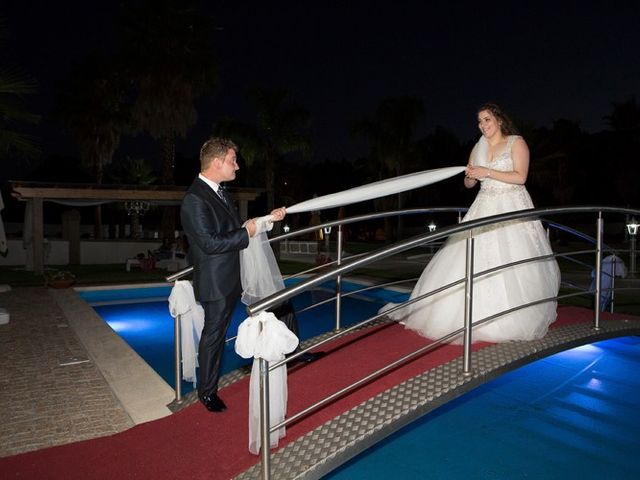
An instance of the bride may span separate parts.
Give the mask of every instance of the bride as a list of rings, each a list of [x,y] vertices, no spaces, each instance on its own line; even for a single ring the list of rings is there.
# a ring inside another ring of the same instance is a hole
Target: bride
[[[484,104],[478,111],[478,125],[482,135],[471,153],[464,181],[466,188],[472,188],[480,181],[480,190],[463,221],[534,207],[524,184],[527,178],[529,163],[529,152],[526,142],[518,135],[509,117],[496,104]],[[559,289],[560,275],[558,266],[554,258],[517,265],[475,278],[473,288],[473,322],[508,309],[530,302],[556,296]],[[541,222],[536,220],[515,220],[474,229],[474,270],[476,274],[499,265],[551,253],[551,248]],[[462,327],[464,320],[464,285],[461,284],[391,313],[390,317],[403,323],[408,328],[428,338],[437,339]],[[543,337],[556,318],[556,301],[538,304],[499,317],[473,329],[472,341],[502,342],[512,340],[531,340]],[[414,298],[465,277],[466,231],[451,236],[425,268],[411,295]],[[455,338],[455,343],[461,343],[460,335]],[[384,306],[383,311],[394,305]]]

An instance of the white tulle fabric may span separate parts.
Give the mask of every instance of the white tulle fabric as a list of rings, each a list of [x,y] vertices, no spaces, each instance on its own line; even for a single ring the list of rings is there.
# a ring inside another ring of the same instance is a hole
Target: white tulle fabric
[[[552,259],[519,265],[481,277],[474,281],[473,300],[473,317],[474,321],[525,303],[556,296],[559,289],[560,273],[556,261]],[[536,220],[517,220],[505,223],[474,229],[474,272],[480,272],[502,264],[551,253],[551,248],[541,223]],[[459,285],[391,313],[391,317],[404,323],[407,328],[416,331],[427,338],[436,339],[462,327],[464,320],[464,285]],[[473,330],[472,340],[496,342],[537,339],[545,335],[549,326],[556,318],[556,302],[546,302],[502,316]],[[425,268],[411,295],[414,298],[464,277],[467,232],[450,237]],[[479,218],[533,207],[531,199],[524,185],[507,184],[488,177],[481,184],[480,190],[463,221],[467,221]],[[505,150],[489,162],[486,141],[483,136],[471,153],[474,165],[488,166],[495,171],[513,171],[511,148],[518,136],[510,136]],[[388,310],[394,304],[389,304],[380,311]],[[461,343],[458,336],[454,343]]]
[[[273,218],[269,215],[256,219],[257,234],[250,238],[249,246],[240,252],[241,280],[243,291],[241,299],[244,304],[249,305],[284,288],[284,284],[275,257],[267,240],[266,232],[271,230],[273,226]],[[363,201],[417,188],[441,181],[464,171],[465,167],[448,167],[419,172],[383,180],[347,190],[315,198],[287,207],[287,213],[297,213],[327,208],[331,208]]]
[[[266,233],[262,232],[250,238],[249,247],[240,251],[240,268],[241,282],[243,290],[241,300],[245,305],[249,305],[274,293],[284,288],[284,283],[274,254],[267,237]]]
[[[297,348],[299,342],[297,337],[279,320],[270,312],[262,312],[246,319],[239,326],[235,349],[237,354],[244,358],[254,357],[250,381],[249,410],[249,451],[255,455],[259,454],[261,445],[260,426],[260,403],[259,388],[260,376],[258,359],[263,358],[269,362],[276,362],[284,359],[285,354],[292,352]],[[287,373],[286,364],[269,373],[269,424],[273,426],[284,420],[287,408]],[[270,434],[270,448],[277,447],[280,438],[284,437],[287,430],[283,427]]]
[[[204,323],[204,310],[196,301],[191,281],[177,280],[173,287],[168,300],[170,313],[175,319],[180,314],[181,336],[182,364],[182,378],[186,381],[192,382],[194,387],[196,386],[196,368],[198,365],[198,347]]]

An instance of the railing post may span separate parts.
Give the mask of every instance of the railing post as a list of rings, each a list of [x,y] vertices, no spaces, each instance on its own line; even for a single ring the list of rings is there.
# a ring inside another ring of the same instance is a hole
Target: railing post
[[[596,287],[594,302],[594,321],[593,330],[600,330],[600,315],[601,293],[602,258],[603,223],[602,212],[598,212],[596,242],[595,277],[595,289]]]
[[[262,480],[270,480],[270,423],[269,390],[269,362],[261,357],[259,360],[260,382],[260,408],[261,448],[262,474]]]
[[[465,299],[464,318],[463,375],[471,375],[471,354],[472,332],[472,322],[473,314],[472,310],[473,300],[473,274],[474,252],[474,240],[471,229],[466,242],[466,258],[465,281]]]
[[[630,235],[630,263],[629,276],[633,278],[636,276],[636,262],[636,233]]]
[[[335,305],[336,309],[335,316],[336,318],[335,329],[338,330],[341,328],[341,280],[342,276],[338,275],[336,278],[336,300]],[[342,255],[343,233],[343,226],[338,224],[337,241],[337,266],[341,266]]]
[[[611,296],[610,297],[609,309],[612,314],[614,312],[615,290],[615,282],[616,272],[617,258],[614,253],[612,265],[611,277],[610,282],[610,289],[607,296]]]
[[[174,319],[174,352],[175,356],[174,360],[175,382],[175,402],[181,402],[182,398],[181,388],[182,376],[181,349],[181,315],[177,315]]]

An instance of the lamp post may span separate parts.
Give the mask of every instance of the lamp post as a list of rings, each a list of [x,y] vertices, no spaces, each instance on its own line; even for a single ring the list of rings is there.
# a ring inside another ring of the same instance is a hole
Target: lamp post
[[[287,223],[283,226],[283,230],[285,234],[289,233],[290,229],[290,228]],[[288,253],[288,239],[285,239],[284,243],[284,247],[285,253]]]
[[[428,231],[431,233],[435,232],[437,228],[437,226],[436,224],[432,219],[428,226]],[[433,253],[434,249],[434,246],[432,241],[429,245],[429,249],[430,253]]]
[[[636,239],[639,225],[634,216],[630,222],[626,225],[629,236],[630,242],[630,266],[629,275],[634,277],[636,273]]]
[[[327,258],[330,256],[330,238],[331,228],[330,226],[328,227],[324,227],[325,241],[325,246]]]

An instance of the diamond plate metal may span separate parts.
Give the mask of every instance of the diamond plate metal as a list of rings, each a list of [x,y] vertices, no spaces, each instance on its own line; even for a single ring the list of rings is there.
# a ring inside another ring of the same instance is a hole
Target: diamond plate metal
[[[615,337],[640,334],[640,320],[608,320],[601,322],[601,328],[597,331],[589,324],[577,324],[550,329],[546,336],[540,340],[507,342],[486,347],[472,354],[472,372],[464,376],[462,357],[427,371],[392,388],[368,400],[335,418],[271,454],[271,479],[318,479],[340,465],[379,441],[429,412],[486,382],[528,363],[580,345]],[[235,478],[241,480],[261,478],[261,465],[257,464]]]

